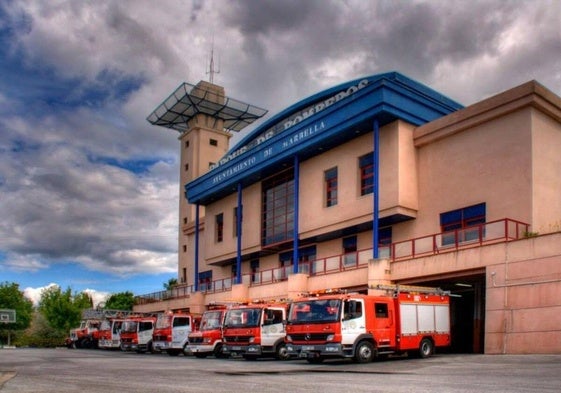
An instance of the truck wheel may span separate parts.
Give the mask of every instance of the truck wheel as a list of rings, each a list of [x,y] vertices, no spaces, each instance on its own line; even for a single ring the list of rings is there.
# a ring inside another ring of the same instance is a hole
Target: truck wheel
[[[276,351],[276,355],[275,357],[279,360],[287,360],[291,357],[290,356],[284,343],[280,343],[277,347]]]
[[[222,343],[218,343],[215,347],[213,351],[213,354],[215,358],[225,358],[229,356],[223,353],[223,347]]]
[[[433,342],[429,339],[428,338],[424,338],[421,342],[419,348],[419,356],[422,358],[427,358],[433,355],[434,351],[434,346]]]
[[[374,347],[370,342],[366,341],[362,341],[358,343],[355,349],[354,361],[358,363],[367,363],[372,361],[374,357]]]

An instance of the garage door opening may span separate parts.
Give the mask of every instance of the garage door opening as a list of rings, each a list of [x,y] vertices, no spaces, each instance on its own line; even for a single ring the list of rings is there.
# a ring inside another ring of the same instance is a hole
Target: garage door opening
[[[451,320],[452,344],[449,351],[453,353],[484,353],[485,299],[485,274],[478,274],[476,275],[450,277],[440,280],[417,282],[413,284],[431,287],[438,287],[452,293],[450,306]]]

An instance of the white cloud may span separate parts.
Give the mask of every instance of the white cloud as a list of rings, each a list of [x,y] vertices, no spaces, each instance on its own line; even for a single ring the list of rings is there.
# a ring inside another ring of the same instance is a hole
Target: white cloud
[[[35,288],[29,287],[25,288],[23,292],[24,296],[28,299],[31,300],[34,306],[38,306],[43,292],[52,288],[59,288],[61,286],[55,283],[51,283],[45,286]],[[93,289],[86,289],[81,291],[89,295],[92,299],[93,304],[94,308],[106,301],[111,294],[107,292],[98,291]]]
[[[51,283],[47,285],[42,287],[34,288],[29,287],[25,288],[23,292],[25,297],[32,301],[35,307],[36,306],[37,306],[40,302],[43,291],[53,288],[57,288],[61,287],[59,285],[54,283]]]

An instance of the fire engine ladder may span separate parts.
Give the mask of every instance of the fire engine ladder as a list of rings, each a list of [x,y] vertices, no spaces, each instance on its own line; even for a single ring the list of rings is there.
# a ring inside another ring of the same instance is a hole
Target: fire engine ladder
[[[135,312],[128,310],[115,310],[107,309],[109,310],[91,309],[87,309],[82,311],[82,319],[95,319],[118,318],[124,318],[128,317],[132,315],[137,316],[141,316],[141,314],[146,314],[146,316],[153,316],[153,313],[143,313]]]
[[[415,293],[420,293],[440,295],[445,295],[450,296],[452,292],[443,290],[441,288],[433,287],[426,287],[409,285],[393,284],[378,284],[369,286],[369,289],[385,290],[394,294],[399,294],[400,292]]]

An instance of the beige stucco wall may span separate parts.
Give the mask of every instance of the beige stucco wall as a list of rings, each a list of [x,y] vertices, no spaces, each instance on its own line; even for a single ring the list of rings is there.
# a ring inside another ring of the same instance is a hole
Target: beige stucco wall
[[[561,230],[561,184],[559,172],[561,168],[561,124],[543,113],[533,109],[532,126],[533,131],[532,136],[532,196],[533,200],[532,213],[533,232],[547,233]]]
[[[441,213],[485,202],[487,221],[510,218],[526,222],[531,221],[532,201],[531,183],[532,175],[531,147],[531,109],[524,109],[484,123],[430,143],[424,143],[418,146],[419,208],[417,219],[413,222],[403,224],[396,233],[395,241],[422,236],[427,234],[440,232],[439,217]]]

